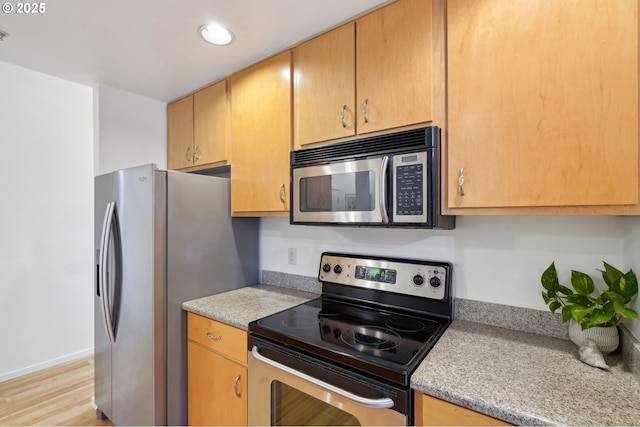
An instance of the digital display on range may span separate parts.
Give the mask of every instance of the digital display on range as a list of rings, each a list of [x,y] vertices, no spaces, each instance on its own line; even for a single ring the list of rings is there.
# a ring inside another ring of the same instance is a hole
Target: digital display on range
[[[365,280],[386,283],[395,284],[396,282],[397,270],[380,268],[360,266],[356,264],[355,271],[355,278]]]

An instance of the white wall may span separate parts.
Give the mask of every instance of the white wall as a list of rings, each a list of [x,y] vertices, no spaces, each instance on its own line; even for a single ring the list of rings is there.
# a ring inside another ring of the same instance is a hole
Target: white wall
[[[309,276],[317,276],[320,256],[323,251],[351,252],[356,253],[449,261],[454,264],[454,284],[456,297],[548,311],[540,295],[542,288],[539,281],[542,271],[554,260],[562,282],[569,283],[570,269],[582,271],[597,278],[602,259],[622,269],[625,230],[623,217],[492,217],[458,216],[455,231],[321,227],[290,225],[287,218],[262,218],[261,223],[261,269]],[[297,248],[297,265],[289,265],[287,259],[287,248]],[[640,221],[636,221],[636,241],[640,248]]]
[[[101,84],[96,86],[94,91],[96,110],[94,114],[96,124],[95,143],[97,149],[96,158],[97,170],[96,175],[110,172],[119,169],[150,163],[156,163],[159,168],[166,168],[166,103]]]
[[[2,187],[0,201],[0,315],[0,381],[8,379],[87,354],[91,354],[93,346],[93,261],[92,257],[93,235],[93,182],[92,89],[87,87],[5,63],[0,61],[0,180]]]
[[[624,270],[633,269],[637,276],[640,277],[640,217],[629,217],[624,219],[624,266]],[[633,321],[627,321],[625,322],[629,327],[634,336],[640,340],[640,320],[637,319]],[[633,305],[630,307],[640,314],[640,297],[636,297]]]

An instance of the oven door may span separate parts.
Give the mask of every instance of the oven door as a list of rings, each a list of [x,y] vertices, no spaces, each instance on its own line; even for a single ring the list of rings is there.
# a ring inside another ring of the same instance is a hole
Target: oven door
[[[295,167],[291,169],[292,188],[291,211],[291,223],[336,223],[385,224],[389,222],[387,207],[386,187],[389,156],[373,158],[330,163],[322,165]]]
[[[326,366],[326,363],[268,343],[261,343],[254,340],[248,355],[249,376],[248,397],[248,425],[267,425],[278,426],[295,425],[299,426],[320,425],[407,425],[409,421],[406,412],[412,394],[333,366]]]

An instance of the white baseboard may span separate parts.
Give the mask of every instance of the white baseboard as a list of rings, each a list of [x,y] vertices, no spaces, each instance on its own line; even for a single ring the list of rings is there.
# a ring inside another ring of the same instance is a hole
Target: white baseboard
[[[0,383],[32,373],[54,366],[88,356],[94,353],[94,347],[74,353],[72,353],[64,356],[39,363],[23,368],[5,373],[0,373]]]

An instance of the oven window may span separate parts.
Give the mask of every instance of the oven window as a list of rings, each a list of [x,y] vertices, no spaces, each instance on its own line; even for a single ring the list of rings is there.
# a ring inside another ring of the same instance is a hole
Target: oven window
[[[300,197],[300,212],[326,212],[373,211],[376,191],[375,175],[373,171],[354,172],[319,176],[301,178],[299,183]]]
[[[354,416],[340,409],[330,405],[290,386],[277,380],[272,382],[271,386],[272,404],[271,417],[272,415],[271,425],[276,426],[359,426],[361,425]]]

